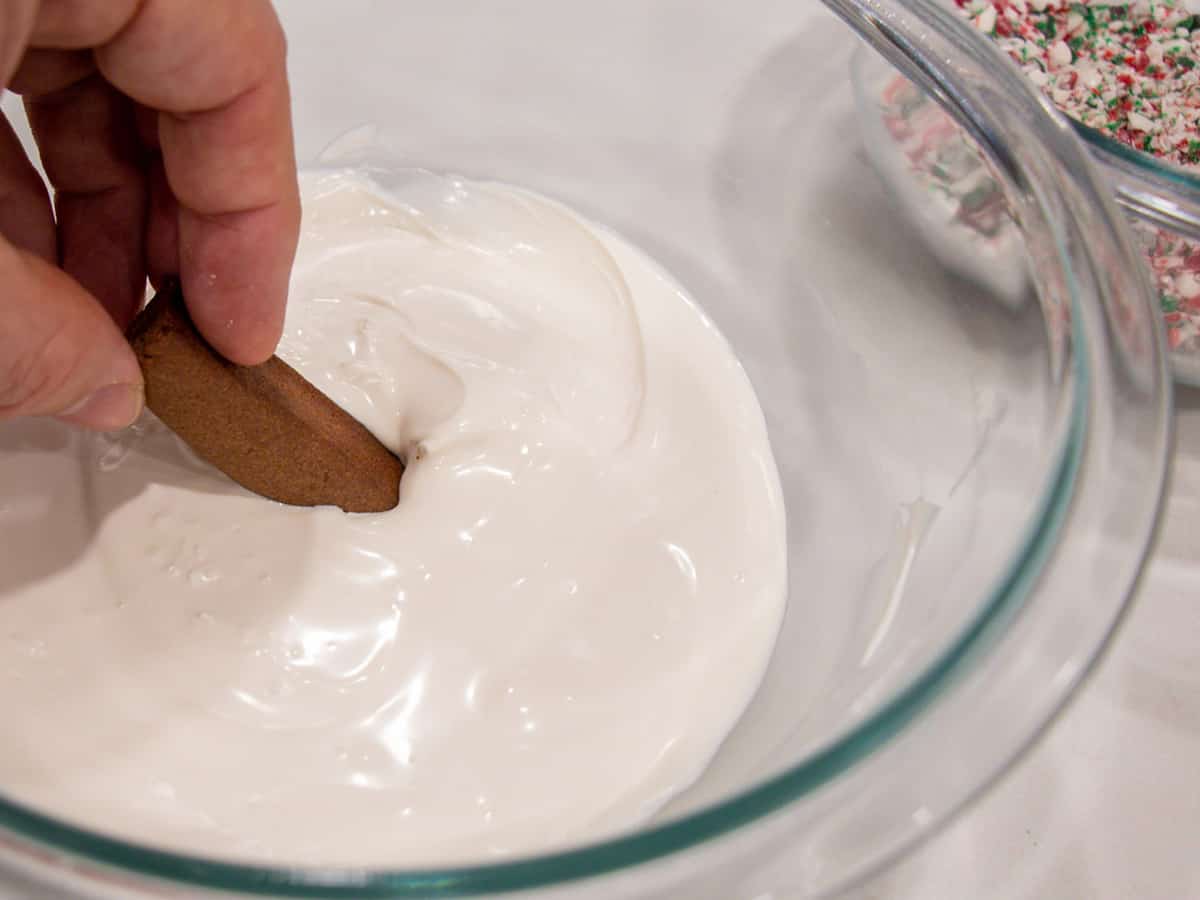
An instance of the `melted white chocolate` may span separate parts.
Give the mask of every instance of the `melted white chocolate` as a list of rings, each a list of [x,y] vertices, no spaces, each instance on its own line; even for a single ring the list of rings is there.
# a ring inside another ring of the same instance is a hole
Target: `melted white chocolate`
[[[577,843],[635,825],[699,775],[752,696],[767,663],[785,606],[785,527],[779,484],[760,410],[744,373],[720,334],[666,275],[627,243],[534,194],[415,172],[388,176],[386,191],[359,173],[325,172],[304,178],[305,221],[281,355],[409,460],[397,509],[377,516],[284,507],[241,491],[195,458],[152,417],[118,438],[87,437],[43,421],[0,427],[0,705],[6,720],[0,750],[0,793],[78,824],[151,844],[238,860],[399,866],[474,861]]]

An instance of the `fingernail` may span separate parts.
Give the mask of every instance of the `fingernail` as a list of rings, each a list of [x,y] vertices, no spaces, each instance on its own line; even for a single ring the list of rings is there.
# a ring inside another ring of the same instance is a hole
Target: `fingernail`
[[[127,427],[138,419],[144,406],[144,389],[142,385],[118,383],[106,386],[96,391],[72,408],[55,417],[64,422],[97,431],[116,431]]]

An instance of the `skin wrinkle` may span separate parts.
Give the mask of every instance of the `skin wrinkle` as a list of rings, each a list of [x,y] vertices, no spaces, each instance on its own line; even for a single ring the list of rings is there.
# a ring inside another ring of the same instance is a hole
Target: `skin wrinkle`
[[[261,3],[248,4],[243,0],[224,0],[205,4],[203,18],[196,17],[195,27],[206,29],[224,54],[221,66],[206,66],[202,57],[215,54],[213,46],[199,47],[185,29],[177,27],[171,32],[154,30],[154,23],[146,24],[163,7],[180,0],[145,0],[136,17],[114,38],[96,50],[97,64],[110,80],[140,101],[169,113],[184,114],[205,112],[228,107],[242,94],[259,86],[280,70],[286,49],[281,27],[271,14],[273,27],[266,36],[252,32],[249,36],[257,47],[255,54],[230,53],[228,42],[220,39],[244,29],[253,16],[244,9],[263,8]],[[144,73],[146,59],[154,59],[160,63],[153,80],[138,77]],[[207,76],[203,83],[194,82],[193,73],[203,67]],[[160,59],[163,45],[172,48],[165,63]],[[213,25],[214,13],[224,13],[220,27]],[[221,90],[214,90],[223,81],[229,84]]]
[[[37,141],[43,149],[42,162],[56,190],[61,265],[98,299],[122,330],[128,325],[143,297],[145,276],[146,183],[144,171],[146,153],[136,138],[130,101],[115,92],[97,72],[59,90],[26,97],[26,109]]]
[[[29,42],[38,46],[59,49],[76,49],[100,46],[111,42],[134,21],[147,0],[126,0],[127,5],[123,10],[119,4],[119,0],[104,0],[100,3],[93,0],[44,0],[39,9],[37,18]],[[98,27],[86,20],[87,15],[95,16],[102,11],[111,16],[116,9],[122,11]]]
[[[56,386],[51,380],[64,371],[61,360],[69,359],[72,353],[69,347],[63,347],[63,343],[67,338],[62,331],[55,331],[45,335],[39,334],[37,342],[30,347],[25,354],[11,359],[7,362],[8,372],[4,382],[8,384],[21,385],[27,388],[31,386],[35,393],[51,393]],[[19,395],[7,396],[0,395],[0,411],[18,404],[25,398]]]
[[[29,49],[10,81],[9,87],[15,94],[24,95],[40,91],[50,93],[63,89],[82,80],[97,71],[91,52]]]
[[[80,360],[74,346],[82,333],[101,342],[105,336],[103,328],[88,328],[87,318],[104,321],[95,309],[88,310],[64,327],[58,327],[44,314],[45,306],[9,309],[4,321],[0,321],[0,346],[6,346],[12,335],[5,332],[18,328],[23,338],[20,351],[3,356],[4,363],[0,368],[0,418],[27,413],[31,396],[53,398],[64,410],[73,405],[67,398],[73,393],[73,381],[86,374],[91,360]],[[38,270],[58,272],[36,258],[6,246],[0,246],[0,271],[10,272],[17,284],[44,281]]]
[[[33,253],[49,262],[57,260],[57,237],[48,194],[43,180],[26,158],[18,138],[5,117],[0,114],[0,234],[18,247]]]
[[[33,28],[37,7],[37,0],[12,0],[0,8],[0,14],[7,11],[8,17],[0,16],[0,73],[7,83],[21,57],[21,50],[28,42],[29,36]]]
[[[103,137],[97,133],[90,142],[55,141],[53,135],[45,142],[53,147],[52,152],[43,154],[43,162],[52,183],[59,187],[70,183],[69,192],[92,194],[122,186],[130,179],[141,177],[146,154],[132,134],[113,134],[110,129],[109,167],[94,167],[86,164],[93,160],[63,158],[69,152],[90,153],[92,158]],[[80,131],[102,131],[111,121],[88,121],[88,118],[112,118],[114,113],[128,113],[123,104],[118,108],[119,96],[114,94],[98,73],[92,73],[56,91],[27,98],[26,105],[36,132],[40,123],[52,117],[61,120],[53,123],[54,131],[76,134]],[[83,187],[80,178],[88,179],[109,171],[110,177],[90,187]]]
[[[201,215],[257,211],[272,205],[271,199],[284,172],[277,162],[273,171],[265,170],[262,141],[229,147],[222,161],[221,171],[209,171],[197,158],[205,156],[213,141],[222,139],[218,132],[228,128],[228,118],[239,117],[259,121],[258,111],[264,100],[268,110],[272,107],[268,86],[260,85],[246,92],[231,107],[192,114],[185,119],[160,118],[159,139],[164,151],[168,178],[176,195],[182,198],[190,209]],[[229,188],[228,181],[235,177],[241,186],[236,193]],[[171,165],[172,158],[191,165]],[[266,194],[267,200],[257,200],[258,194]],[[244,130],[245,123],[234,120],[234,126],[242,125]],[[241,194],[254,199],[245,200]]]

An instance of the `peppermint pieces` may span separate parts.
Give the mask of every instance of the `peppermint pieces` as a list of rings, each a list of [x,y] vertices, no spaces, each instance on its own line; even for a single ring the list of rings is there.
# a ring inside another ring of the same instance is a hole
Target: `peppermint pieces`
[[[1134,229],[1147,253],[1167,330],[1168,344],[1172,351],[1191,354],[1200,353],[1200,245],[1167,231],[1137,221]]]
[[[945,225],[970,238],[966,244],[946,230],[942,230],[943,251],[980,259],[1001,252],[1006,244],[1020,240],[1013,236],[1015,222],[996,174],[978,148],[940,107],[901,75],[895,75],[883,84],[876,95],[881,123],[902,161],[906,177],[938,205]],[[1170,347],[1176,354],[1200,354],[1200,245],[1140,221],[1133,222],[1135,232],[1143,246],[1154,277]],[[1065,307],[1045,306],[1049,327],[1056,329],[1066,327],[1060,319]]]
[[[1004,195],[998,182],[977,149],[949,116],[906,79],[897,76],[884,87],[880,99],[880,110],[884,126],[902,154],[909,170],[927,192],[937,199],[946,212],[946,220],[964,225],[984,245],[1002,239],[1002,231],[1011,221]]]
[[[1066,115],[1120,142],[1173,164],[1200,169],[1200,14],[1198,0],[1139,0],[1129,3],[1051,0],[949,0],[982,32],[989,35]],[[1170,232],[1138,222],[1135,229],[1146,251],[1158,292],[1170,349],[1177,353],[1200,353],[1200,245]]]
[[[1060,0],[952,0],[977,29],[989,35],[1067,115],[1130,146],[1179,165],[1200,165],[1200,140],[1197,136],[1200,108],[1200,17],[1192,14],[1183,0],[1137,0],[1133,3],[1067,2]]]

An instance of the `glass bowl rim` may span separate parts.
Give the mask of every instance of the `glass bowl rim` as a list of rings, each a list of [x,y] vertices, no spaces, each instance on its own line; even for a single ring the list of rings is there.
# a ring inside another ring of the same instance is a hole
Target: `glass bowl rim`
[[[1146,175],[1179,185],[1190,191],[1200,191],[1200,172],[1165,160],[1116,140],[1102,131],[1087,125],[1063,113],[1075,133],[1105,162],[1112,158],[1128,164]]]

